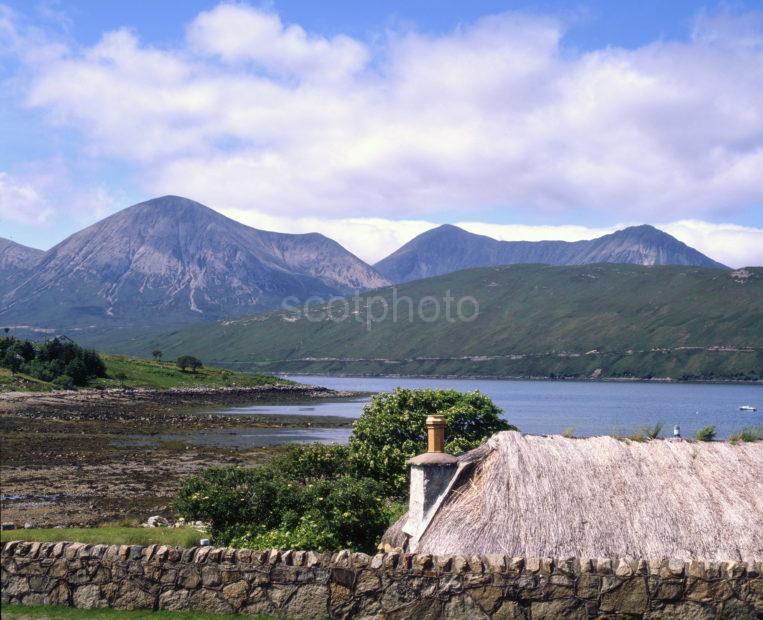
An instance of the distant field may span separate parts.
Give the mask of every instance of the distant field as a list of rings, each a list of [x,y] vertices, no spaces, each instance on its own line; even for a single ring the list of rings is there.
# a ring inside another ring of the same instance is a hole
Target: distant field
[[[138,544],[142,545],[157,544],[162,544],[185,547],[197,546],[200,539],[207,537],[201,532],[192,528],[149,528],[108,526],[95,528],[65,528],[6,530],[0,532],[0,542],[15,540],[23,540],[31,542],[48,542],[71,541],[89,544]]]
[[[190,371],[182,372],[173,361],[160,361],[131,357],[102,354],[107,368],[107,377],[93,381],[87,387],[117,388],[121,387],[165,389],[183,387],[247,387],[278,383],[292,383],[286,380],[269,375],[244,373],[216,368],[201,368],[194,373]],[[12,374],[9,370],[0,368],[0,391],[48,391],[55,388],[52,384],[21,374]]]
[[[121,611],[109,609],[80,609],[57,606],[43,606],[3,605],[2,612],[3,619],[10,618],[18,620],[163,620],[241,620],[242,616],[229,614],[216,614],[192,612],[153,611],[149,610]],[[268,620],[272,617],[259,615],[257,616],[246,616],[252,620]]]

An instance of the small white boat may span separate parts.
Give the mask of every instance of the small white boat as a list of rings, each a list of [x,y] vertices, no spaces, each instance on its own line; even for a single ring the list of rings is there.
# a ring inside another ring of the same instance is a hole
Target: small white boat
[[[738,407],[739,411],[743,411],[756,412],[757,408],[753,406],[749,405],[743,405]]]

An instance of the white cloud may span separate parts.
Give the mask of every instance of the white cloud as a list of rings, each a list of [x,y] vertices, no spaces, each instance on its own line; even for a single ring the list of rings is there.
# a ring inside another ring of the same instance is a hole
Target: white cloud
[[[562,235],[561,239],[612,231],[614,222],[674,222],[678,233],[710,248],[712,257],[735,265],[734,257],[757,255],[744,244],[758,239],[758,228],[735,232],[724,225],[704,225],[704,220],[730,221],[741,208],[763,203],[763,14],[700,16],[691,38],[682,42],[661,41],[632,50],[609,48],[581,54],[564,48],[564,23],[514,13],[488,17],[440,36],[390,32],[371,45],[348,36],[324,37],[283,22],[277,14],[244,4],[222,4],[193,19],[181,44],[160,49],[142,43],[137,32],[119,30],[105,34],[94,46],[81,48],[48,43],[43,61],[29,52],[10,15],[0,13],[0,23],[23,59],[27,104],[46,113],[53,122],[80,131],[86,153],[129,163],[147,192],[184,194],[260,227],[327,232],[371,261],[426,227],[444,211],[459,213],[469,229],[499,236]],[[562,221],[599,218],[603,227],[500,227],[481,222],[486,212],[511,211],[513,221],[537,212]]]
[[[298,24],[284,25],[278,15],[238,4],[222,4],[209,11],[200,13],[188,28],[188,40],[193,49],[204,54],[216,55],[228,63],[250,61],[275,74],[294,75],[304,79],[313,80],[345,78],[361,69],[369,58],[365,45],[347,36],[340,35],[330,39],[308,34]]]
[[[500,240],[511,241],[531,241],[554,240],[572,241],[587,240],[611,233],[626,226],[622,224],[606,227],[597,228],[574,225],[505,225],[466,221],[457,223],[456,225],[470,232],[487,236]]]
[[[102,185],[74,183],[66,165],[56,160],[28,163],[20,174],[0,171],[0,223],[6,222],[45,228],[79,226],[91,223],[94,218],[102,218],[125,205],[125,196]],[[0,237],[4,232],[0,230]]]
[[[694,220],[683,220],[675,222],[659,225],[659,228],[720,262],[735,268],[747,266],[763,266],[763,228],[751,227],[725,223],[717,224]]]
[[[44,223],[51,215],[53,211],[45,203],[44,199],[32,184],[16,178],[6,172],[0,171],[0,221],[5,220],[28,224]]]
[[[222,209],[222,213],[233,219],[259,229],[297,233],[319,232],[329,237],[370,264],[377,262],[419,234],[437,226],[437,224],[421,220],[401,220],[395,221],[382,218],[351,218],[331,219],[306,217],[296,218],[277,216],[237,209]]]

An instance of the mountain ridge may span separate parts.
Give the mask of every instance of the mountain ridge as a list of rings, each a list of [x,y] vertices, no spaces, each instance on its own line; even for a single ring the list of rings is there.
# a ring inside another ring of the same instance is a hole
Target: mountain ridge
[[[130,206],[70,236],[40,256],[33,268],[0,295],[0,321],[17,320],[76,328],[106,321],[137,324],[151,321],[181,323],[201,318],[221,318],[275,308],[289,295],[302,299],[316,294],[328,296],[385,285],[389,283],[372,268],[331,239],[317,233],[301,235],[264,231],[241,224],[195,201],[170,194]]]
[[[728,269],[724,266],[664,232],[650,225],[633,226],[589,240],[571,242],[550,240],[542,241],[503,241],[469,232],[453,225],[446,224],[422,233],[382,260],[374,264],[374,268],[391,281],[398,283],[446,274],[464,269],[513,264],[573,265],[606,262],[627,264],[660,265],[673,264]]]
[[[0,291],[10,286],[25,273],[34,267],[38,260],[44,255],[44,251],[38,249],[23,245],[6,238],[0,237]]]

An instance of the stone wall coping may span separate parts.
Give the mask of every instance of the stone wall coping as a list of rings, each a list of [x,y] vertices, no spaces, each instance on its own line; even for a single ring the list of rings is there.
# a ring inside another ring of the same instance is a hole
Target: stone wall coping
[[[676,559],[648,560],[629,558],[585,558],[515,557],[499,555],[470,556],[464,555],[438,555],[395,553],[380,553],[373,556],[347,550],[331,553],[297,550],[257,550],[206,546],[185,548],[166,545],[120,545],[90,544],[66,541],[58,542],[36,542],[16,540],[2,543],[0,556],[22,558],[108,559],[119,562],[136,561],[170,564],[228,564],[260,566],[287,566],[332,569],[384,569],[389,572],[453,574],[530,573],[578,576],[585,573],[595,575],[612,575],[623,578],[639,575],[667,578],[736,579],[744,577],[757,577],[763,574],[763,562],[683,560]]]

